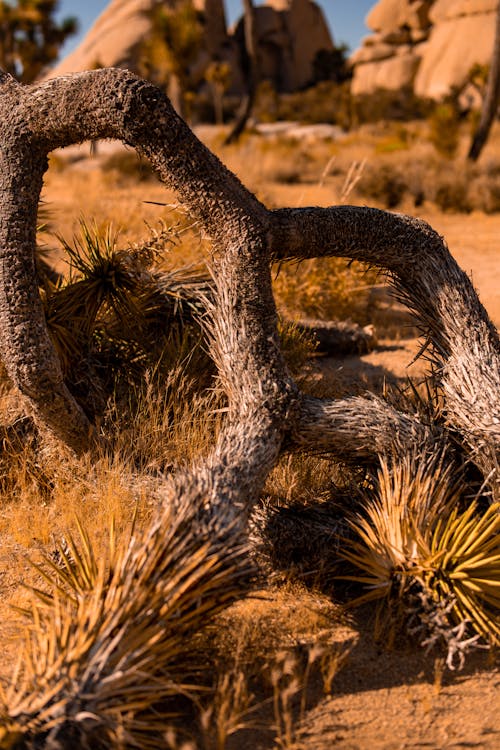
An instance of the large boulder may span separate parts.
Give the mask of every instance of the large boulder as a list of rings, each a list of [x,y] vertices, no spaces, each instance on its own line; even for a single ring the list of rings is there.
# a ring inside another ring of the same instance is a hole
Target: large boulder
[[[435,0],[430,13],[430,19],[433,24],[463,16],[471,16],[477,14],[488,13],[496,11],[498,4],[498,0]]]
[[[388,32],[400,29],[403,27],[416,28],[427,28],[429,25],[429,10],[432,4],[432,0],[380,0],[369,13],[366,19],[366,25],[375,31],[381,31]]]
[[[375,91],[379,89],[394,91],[403,89],[411,85],[414,79],[419,63],[419,59],[413,52],[392,57],[391,58],[360,66],[358,75],[354,79],[352,85],[352,94],[363,94],[369,91]]]
[[[256,7],[257,31],[264,77],[270,79],[280,91],[294,91],[308,84],[312,80],[314,59],[320,50],[333,50],[333,44],[324,16],[319,6],[312,0],[269,0],[264,4]],[[159,0],[112,0],[78,47],[50,72],[50,77],[97,67],[118,66],[139,72],[138,51],[151,26],[146,13],[157,4]],[[223,0],[193,0],[196,8],[204,14],[205,38],[199,61],[192,66],[197,73],[212,60],[227,60],[233,68],[233,93],[242,93],[244,89],[244,55],[238,54],[238,48],[243,43],[242,22],[237,25],[233,35],[227,29]],[[176,0],[165,0],[165,4],[173,4]]]
[[[259,45],[259,64],[262,78],[270,81],[279,92],[290,92],[298,90],[308,85],[314,78],[314,61],[319,51],[333,51],[333,42],[321,8],[312,0],[267,0],[266,4],[256,5],[255,10],[257,37]],[[243,18],[235,28],[235,37],[243,46]]]
[[[291,91],[299,89],[311,82],[313,75],[313,64],[317,53],[323,50],[333,51],[333,43],[322,11],[318,5],[310,0],[268,0],[267,4],[272,8],[283,7],[281,11],[290,45],[290,55],[288,59],[288,64],[283,72],[288,84],[288,89]]]
[[[425,50],[415,78],[414,89],[418,96],[440,99],[446,96],[453,88],[462,89],[467,83],[471,69],[475,63],[486,64],[490,62],[494,39],[494,14],[497,10],[493,11],[455,17],[435,25],[425,46]]]
[[[50,71],[49,77],[101,67],[115,66],[135,69],[137,48],[149,29],[149,23],[146,14],[154,6],[154,0],[113,0],[98,18],[79,46]]]
[[[490,61],[493,45],[495,15],[499,0],[380,0],[367,15],[366,23],[375,33],[363,41],[361,48],[350,58],[354,69],[352,91],[356,94],[371,94],[379,88],[394,90],[401,88],[411,88],[420,97],[441,99],[454,90],[459,90],[466,86],[471,68],[477,63],[484,64]]]
[[[151,29],[147,14],[158,4],[158,0],[112,0],[96,21],[78,47],[50,71],[49,77],[95,68],[112,66],[125,67],[139,73],[139,48]],[[228,44],[228,38],[223,0],[194,0],[194,6],[204,14],[205,37],[201,57],[206,60],[223,57],[223,50]],[[170,5],[176,0],[166,0],[165,5]]]

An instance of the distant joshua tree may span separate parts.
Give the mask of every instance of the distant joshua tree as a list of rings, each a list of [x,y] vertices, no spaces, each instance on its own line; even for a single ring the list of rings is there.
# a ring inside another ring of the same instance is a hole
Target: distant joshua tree
[[[200,53],[204,35],[204,30],[201,15],[194,6],[192,0],[181,0],[171,7],[165,4],[157,4],[147,13],[151,21],[151,30],[141,46],[140,68],[142,73],[158,85],[165,88],[174,107],[182,117],[185,112],[185,96],[190,84],[190,69]]]
[[[213,98],[215,115],[215,120],[218,125],[223,124],[223,104],[224,94],[230,86],[231,80],[231,68],[229,63],[221,61],[213,61],[208,66],[205,72],[205,78],[211,89]]]
[[[17,2],[6,2],[2,0],[0,4],[0,67],[24,83],[29,83],[42,74],[57,58],[60,48],[68,37],[77,31],[76,19],[69,17],[58,23],[53,19],[59,4],[58,0],[17,0]]]
[[[491,127],[497,113],[500,101],[500,3],[499,1],[496,17],[495,37],[484,102],[480,119],[478,126],[474,134],[471,146],[468,155],[468,159],[475,162],[479,157],[488,139]]]
[[[255,7],[252,0],[243,0],[244,14],[244,32],[246,65],[242,66],[246,69],[246,85],[247,89],[236,117],[236,119],[226,139],[226,144],[237,141],[240,136],[243,132],[249,119],[253,109],[261,76],[260,70],[259,49],[257,31]]]

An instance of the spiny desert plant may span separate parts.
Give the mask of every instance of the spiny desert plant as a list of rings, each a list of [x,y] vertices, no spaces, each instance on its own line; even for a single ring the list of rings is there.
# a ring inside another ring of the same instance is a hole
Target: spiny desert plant
[[[370,500],[364,512],[351,518],[351,528],[355,535],[340,552],[340,557],[354,565],[358,572],[345,577],[363,584],[369,591],[355,600],[357,604],[372,600],[379,602],[379,615],[388,604],[390,613],[398,612],[405,622],[410,612],[413,631],[419,631],[423,642],[436,642],[436,629],[448,646],[448,660],[451,665],[455,654],[464,654],[464,642],[470,647],[479,637],[493,644],[498,644],[500,633],[498,614],[500,606],[500,555],[499,538],[500,524],[499,503],[491,505],[482,514],[476,501],[463,510],[465,486],[462,480],[452,478],[457,468],[444,463],[443,456],[421,457],[415,455],[393,464],[383,461],[377,477],[376,496]],[[476,635],[470,639],[467,635],[470,629]],[[420,617],[420,626],[415,627],[415,620]],[[461,639],[457,639],[457,627],[461,633]]]
[[[0,748],[157,748],[161,736],[175,712],[175,699],[193,696],[199,688],[203,665],[196,662],[196,637],[223,608],[250,589],[253,571],[242,536],[231,526],[225,528],[220,519],[205,517],[203,508],[186,495],[183,502],[166,503],[145,531],[133,530],[127,544],[116,545],[112,533],[107,555],[98,559],[84,530],[79,545],[70,537],[70,552],[61,548],[59,562],[49,561],[45,577],[51,586],[48,592],[37,591],[20,661],[9,688],[4,692],[0,714]]]
[[[107,398],[120,382],[128,385],[139,382],[148,368],[162,366],[166,372],[182,348],[183,338],[188,337],[190,348],[195,349],[201,334],[196,318],[201,309],[199,300],[206,292],[210,284],[207,274],[193,268],[167,271],[155,269],[155,259],[159,250],[175,240],[176,228],[163,226],[140,245],[122,249],[118,248],[118,237],[109,226],[104,232],[82,219],[80,236],[74,238],[73,244],[60,237],[70,268],[68,279],[53,285],[46,280],[43,292],[46,321],[61,362],[64,373],[75,394],[88,410],[102,412]]]

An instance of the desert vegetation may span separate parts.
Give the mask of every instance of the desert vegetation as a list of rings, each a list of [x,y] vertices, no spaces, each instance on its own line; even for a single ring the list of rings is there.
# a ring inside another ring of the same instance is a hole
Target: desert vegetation
[[[304,144],[282,138],[273,143],[249,132],[237,146],[224,146],[218,133],[210,145],[250,188],[251,193],[191,133],[158,90],[123,71],[96,71],[25,90],[3,77],[3,142],[11,144],[1,171],[4,283],[1,309],[3,362],[2,538],[4,542],[3,633],[9,643],[2,672],[1,747],[201,747],[319,747],[314,709],[330,697],[357,660],[354,639],[334,635],[354,625],[348,607],[359,606],[373,640],[400,653],[438,687],[457,669],[493,657],[498,641],[498,450],[499,343],[495,326],[440,236],[423,220],[381,210],[387,208],[495,212],[495,141],[487,159],[465,173],[460,166],[466,124],[458,123],[456,153],[436,150],[436,129],[426,123],[368,125],[339,141]],[[376,322],[380,336],[393,336],[401,321],[420,339],[428,364],[421,382],[319,380],[317,342],[303,321],[351,320],[362,326]],[[70,167],[63,151],[52,157],[40,213],[37,208],[47,152],[86,138],[115,137],[135,146],[148,163],[124,151]],[[459,176],[471,203],[439,203],[439,180],[458,190]],[[390,285],[400,303],[379,310],[377,293]],[[71,216],[63,204],[73,192],[78,210]],[[309,203],[338,204],[330,208],[303,208]],[[159,188],[153,169],[172,192]],[[49,101],[55,117],[42,117]],[[27,142],[33,156],[23,162]]]

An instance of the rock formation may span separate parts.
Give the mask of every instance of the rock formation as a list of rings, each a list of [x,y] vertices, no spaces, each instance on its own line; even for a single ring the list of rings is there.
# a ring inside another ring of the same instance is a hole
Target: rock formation
[[[371,93],[377,89],[399,90],[403,88],[412,89],[417,96],[441,99],[453,89],[460,89],[466,84],[471,67],[476,63],[485,64],[489,62],[493,46],[494,18],[499,0],[380,0],[367,15],[366,24],[374,33],[365,39],[362,45],[350,58],[355,70],[352,86],[353,94]]]
[[[266,4],[256,7],[259,42],[263,77],[269,79],[279,91],[294,91],[304,86],[312,80],[314,59],[319,50],[333,50],[333,43],[321,9],[313,0],[267,0]],[[138,72],[138,48],[150,29],[147,14],[159,0],[112,0],[78,47],[52,70],[48,77],[99,67],[118,66]],[[241,93],[244,77],[241,70],[244,56],[241,52],[243,33],[241,20],[232,32],[227,29],[223,0],[194,0],[195,7],[204,15],[206,32],[204,48],[197,69],[211,60],[224,60],[229,62],[233,70],[233,93]],[[165,0],[166,4],[170,4],[176,0]]]
[[[148,31],[149,23],[146,14],[154,6],[154,0],[112,0],[108,6],[98,18],[79,46],[50,71],[49,77],[101,67],[109,67],[116,66],[133,69],[138,46]]]
[[[308,0],[267,0],[267,4],[256,7],[257,27],[261,58],[260,63],[263,77],[272,81],[278,91],[294,91],[307,85],[313,79],[313,65],[316,54],[323,49],[329,51],[333,49],[332,40],[322,12],[317,4]]]

